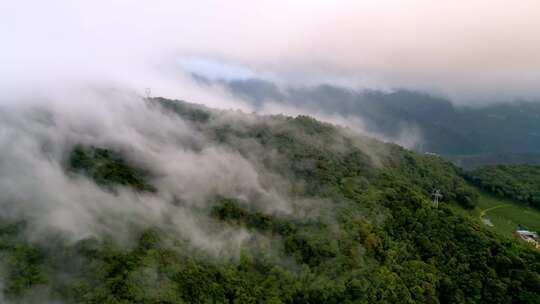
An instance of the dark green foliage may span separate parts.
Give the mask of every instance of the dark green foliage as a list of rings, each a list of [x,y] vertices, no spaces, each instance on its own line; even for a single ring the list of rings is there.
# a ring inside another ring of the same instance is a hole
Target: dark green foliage
[[[261,232],[268,232],[279,235],[284,238],[284,248],[286,253],[292,255],[298,262],[312,266],[318,265],[329,259],[336,257],[338,250],[336,240],[331,239],[325,230],[328,229],[323,223],[310,221],[304,222],[292,219],[277,218],[257,212],[251,213],[240,207],[237,201],[229,199],[222,199],[218,203],[212,210],[213,216],[232,224],[243,225],[251,229],[255,229]]]
[[[0,260],[2,263],[2,267],[4,279],[3,293],[8,297],[13,297],[21,295],[27,290],[36,286],[48,283],[44,270],[44,255],[21,237],[25,226],[23,222],[12,223],[2,220],[0,223]]]
[[[194,122],[205,123],[209,120],[211,116],[209,110],[199,105],[191,104],[181,101],[170,100],[158,97],[149,99],[149,103],[156,104],[162,107],[167,111],[171,111],[180,116],[184,119]]]
[[[125,160],[120,154],[112,150],[90,146],[86,147],[81,145],[76,145],[70,153],[68,164],[69,170],[86,175],[101,186],[110,188],[118,185],[131,187],[136,190],[154,192],[157,190],[148,181],[149,173],[145,170],[128,163]]]
[[[405,179],[413,185],[420,188],[428,198],[435,189],[440,190],[443,195],[443,202],[455,202],[467,209],[472,209],[476,205],[478,198],[478,192],[465,181],[461,176],[463,171],[451,163],[437,156],[426,155],[422,155],[414,153],[397,148],[395,159],[400,160],[396,163],[389,165],[395,169],[394,178],[401,178]]]
[[[262,212],[249,212],[240,206],[239,202],[233,199],[221,198],[211,210],[211,215],[220,220],[235,225],[240,225],[263,232],[268,232],[276,234],[287,235],[296,232],[300,223],[291,219],[285,219],[261,213]]]
[[[449,203],[456,203],[468,208],[474,206],[478,191],[465,182],[459,169],[438,157],[416,154],[392,145],[386,145],[366,139],[360,144],[339,129],[307,117],[262,117],[254,124],[238,126],[225,123],[205,128],[205,134],[256,163],[261,168],[283,179],[291,187],[284,190],[290,199],[304,199],[313,203],[287,215],[261,212],[256,203],[222,197],[216,198],[208,209],[201,209],[220,227],[243,228],[254,236],[239,249],[240,255],[218,257],[196,248],[167,229],[134,230],[134,245],[123,246],[111,240],[90,238],[73,243],[52,237],[41,243],[28,243],[23,223],[0,225],[0,255],[4,262],[4,293],[14,298],[37,286],[47,285],[53,297],[68,303],[431,303],[537,303],[540,298],[540,252],[512,240],[503,239],[486,230],[476,221],[454,212]],[[154,189],[148,182],[148,173],[125,160],[120,154],[107,149],[77,146],[69,159],[70,170],[86,174],[103,187],[129,186],[140,191]],[[438,210],[432,207],[430,192],[439,188],[445,197]],[[190,114],[190,105],[182,104],[176,114],[187,115],[201,124],[206,120],[198,114]],[[378,160],[369,157],[376,152]]]
[[[432,288],[437,287],[439,300],[443,303],[481,302],[492,303],[521,302],[518,295],[528,294],[532,289],[522,284],[534,284],[533,290],[540,291],[536,282],[539,277],[540,265],[537,252],[532,249],[524,250],[511,241],[499,239],[480,229],[478,224],[453,213],[452,210],[443,206],[439,209],[430,208],[420,195],[407,188],[399,188],[398,192],[393,192],[386,196],[385,205],[391,205],[392,220],[387,222],[385,229],[390,237],[396,240],[396,245],[407,248],[407,253],[399,259],[413,259],[420,263],[426,263],[431,266],[424,269],[418,268],[414,270],[417,276],[424,271],[430,271],[425,275],[436,279]],[[529,279],[515,276],[522,271],[527,272]],[[531,298],[525,303],[536,303]],[[407,200],[403,200],[403,194],[407,196]]]
[[[243,140],[251,141],[255,140],[263,151],[276,151],[278,155],[261,154],[261,163],[269,170],[279,174],[291,181],[293,186],[298,186],[302,183],[301,187],[294,188],[299,194],[307,196],[325,196],[330,195],[339,187],[341,178],[350,177],[355,178],[360,176],[372,177],[375,171],[373,163],[369,156],[361,150],[355,147],[354,140],[344,135],[342,131],[331,125],[318,122],[312,118],[305,116],[299,116],[295,118],[278,116],[270,118],[261,118],[261,122],[240,129],[227,124],[212,130],[212,134],[215,139],[226,144],[230,145],[244,155],[248,156],[254,152],[236,143]],[[374,141],[373,146],[382,145]]]
[[[29,246],[24,244],[20,244],[13,248],[10,253],[10,256],[7,262],[7,267],[9,271],[7,275],[7,286],[5,286],[5,292],[9,295],[13,294],[16,295],[20,294],[25,290],[30,288],[36,285],[43,284],[47,282],[42,270],[42,266],[43,258],[40,252]]]
[[[468,173],[467,177],[471,182],[488,191],[496,195],[516,200],[540,209],[540,166],[528,165],[523,165],[504,165],[488,166],[482,167]]]

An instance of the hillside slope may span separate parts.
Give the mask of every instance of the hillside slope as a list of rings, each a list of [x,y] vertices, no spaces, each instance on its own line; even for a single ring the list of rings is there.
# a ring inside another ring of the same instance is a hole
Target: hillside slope
[[[492,230],[498,233],[502,236],[510,238],[515,231],[520,228],[529,230],[535,232],[540,231],[540,210],[525,206],[521,203],[511,200],[483,193],[480,197],[478,207],[471,211],[472,216],[477,217],[487,225],[487,228]]]
[[[417,137],[410,147],[418,151],[434,152],[443,155],[463,167],[470,168],[488,164],[511,163],[540,163],[540,143],[537,139],[540,133],[540,106],[539,102],[513,101],[474,107],[459,106],[447,99],[416,91],[398,90],[389,92],[374,90],[358,91],[332,85],[324,85],[300,87],[283,87],[266,80],[256,79],[245,79],[219,82],[236,96],[244,99],[263,110],[271,104],[285,108],[294,107],[330,117],[337,115],[344,117],[351,121],[361,119],[364,130],[399,143],[401,136]],[[202,83],[213,83],[199,77]]]
[[[468,172],[467,176],[470,181],[483,189],[496,195],[515,200],[520,202],[540,209],[540,166],[521,164],[519,165],[501,165],[485,166],[472,171]]]
[[[59,163],[66,178],[77,186],[75,197],[84,200],[90,190],[108,203],[88,206],[95,217],[88,233],[73,237],[60,228],[40,233],[40,240],[36,240],[33,227],[41,227],[38,214],[11,212],[3,215],[0,228],[0,254],[2,258],[2,284],[5,300],[15,303],[42,303],[45,295],[54,303],[224,303],[537,303],[540,298],[540,253],[516,241],[498,236],[468,217],[455,212],[451,206],[459,205],[471,209],[477,204],[478,192],[463,179],[461,169],[436,156],[421,155],[391,144],[386,144],[307,117],[266,116],[214,110],[178,101],[157,98],[145,101],[144,109],[152,119],[141,119],[148,128],[115,129],[116,139],[88,140],[90,134],[65,142]],[[430,195],[437,188],[445,195],[439,208],[433,208]],[[124,133],[137,135],[124,144]],[[161,124],[154,130],[151,123]]]

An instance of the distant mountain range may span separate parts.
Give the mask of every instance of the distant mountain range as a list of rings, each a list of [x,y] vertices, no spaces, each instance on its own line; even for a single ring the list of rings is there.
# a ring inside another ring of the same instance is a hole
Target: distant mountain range
[[[233,94],[246,100],[260,110],[269,102],[345,117],[359,117],[368,132],[381,135],[388,138],[394,138],[411,128],[419,132],[421,140],[412,147],[415,151],[437,153],[464,167],[475,167],[480,165],[496,163],[540,163],[540,103],[523,101],[491,104],[479,107],[457,106],[447,99],[420,92],[405,90],[398,90],[391,92],[372,90],[359,91],[328,85],[320,85],[311,87],[283,88],[269,81],[256,79],[220,81]],[[196,77],[203,83],[210,83],[207,79]]]

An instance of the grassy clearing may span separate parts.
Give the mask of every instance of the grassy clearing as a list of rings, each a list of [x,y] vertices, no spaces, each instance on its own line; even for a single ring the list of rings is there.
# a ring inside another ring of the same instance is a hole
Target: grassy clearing
[[[483,218],[488,219],[493,225],[492,227],[486,226],[490,229],[506,237],[512,237],[512,232],[515,231],[518,225],[524,226],[532,231],[540,231],[540,211],[523,205],[510,200],[499,198],[488,194],[482,193],[479,199],[478,205],[470,214],[480,220]]]

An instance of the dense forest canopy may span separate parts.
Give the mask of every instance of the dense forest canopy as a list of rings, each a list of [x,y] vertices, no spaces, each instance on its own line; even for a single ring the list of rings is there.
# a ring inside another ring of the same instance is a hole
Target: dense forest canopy
[[[519,165],[495,165],[482,167],[467,173],[468,179],[479,187],[494,194],[516,200],[540,209],[540,166],[523,164]]]
[[[109,231],[74,240],[59,231],[48,232],[45,243],[30,238],[35,217],[1,218],[0,233],[1,279],[4,298],[9,303],[43,303],[45,297],[52,303],[538,303],[540,298],[540,252],[515,240],[502,238],[484,229],[478,221],[457,212],[455,208],[474,208],[479,192],[464,179],[462,170],[437,156],[414,153],[396,145],[383,143],[308,117],[265,116],[213,110],[182,102],[155,98],[146,101],[145,111],[158,112],[162,120],[172,119],[181,129],[186,125],[208,141],[181,137],[158,143],[164,146],[175,144],[168,167],[185,169],[194,180],[198,174],[172,156],[187,151],[194,161],[198,155],[232,155],[226,160],[255,168],[256,190],[244,191],[240,182],[238,193],[208,182],[201,197],[184,195],[180,192],[170,196],[163,221],[152,223],[128,222],[129,238],[119,240],[115,235],[120,231]],[[134,152],[125,147],[81,140],[66,147],[62,169],[65,175],[81,183],[90,181],[113,198],[141,198],[140,205],[164,194],[166,187],[183,187],[179,184],[169,184],[162,172],[154,172],[148,160],[130,156]],[[189,210],[194,225],[202,223],[204,232],[217,238],[226,230],[244,237],[235,250],[220,250],[187,236],[187,230],[176,230],[172,211]],[[227,170],[226,180],[241,180],[241,173],[232,173],[226,162],[216,162],[210,173]],[[440,206],[434,208],[431,195],[435,189],[444,194]],[[118,213],[113,219],[120,221],[130,214]],[[202,161],[196,169],[206,170]]]

